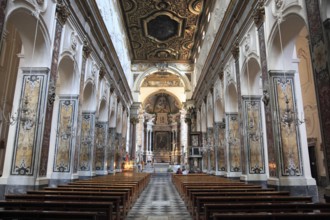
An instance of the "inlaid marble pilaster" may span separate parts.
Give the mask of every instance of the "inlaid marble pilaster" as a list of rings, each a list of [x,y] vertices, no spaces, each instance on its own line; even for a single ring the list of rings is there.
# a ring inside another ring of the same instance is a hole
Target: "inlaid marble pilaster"
[[[116,128],[109,128],[108,131],[108,138],[107,155],[107,166],[108,172],[112,173],[115,170],[114,165],[115,146],[115,142]]]
[[[236,113],[227,113],[226,116],[226,124],[228,125],[226,128],[226,137],[228,148],[228,163],[229,169],[227,175],[231,176],[237,174],[230,174],[233,173],[241,173],[241,147],[239,133],[239,127],[238,114]]]
[[[222,171],[223,172],[227,171],[227,161],[228,161],[226,144],[226,125],[224,121],[220,123],[219,124],[219,134],[218,132],[219,139],[218,156],[218,162],[219,160],[218,167],[218,171]]]
[[[215,159],[214,142],[214,132],[213,128],[208,128],[207,131],[207,137],[208,153],[208,171],[215,170]]]
[[[273,107],[269,99],[272,99],[270,91],[271,91],[270,85],[270,81],[268,73],[267,57],[266,50],[266,46],[264,24],[264,19],[265,11],[263,1],[259,1],[256,9],[254,15],[255,23],[258,29],[258,37],[260,58],[261,68],[262,81],[263,95],[262,100],[264,104],[265,119],[266,129],[266,136],[267,144],[268,160],[269,164],[268,165],[270,172],[270,177],[278,177],[276,170],[277,162],[277,157],[275,151],[274,140],[272,111],[273,113]]]
[[[116,133],[115,140],[115,144],[114,142],[115,148],[115,165],[116,163],[115,169],[120,170],[121,168],[121,163],[123,154],[122,143],[122,137],[121,133]]]
[[[313,71],[315,81],[315,85],[318,103],[318,107],[320,116],[322,140],[323,145],[325,150],[326,164],[327,173],[330,173],[330,97],[330,87],[329,58],[330,56],[329,49],[327,53],[325,48],[329,48],[330,43],[329,40],[329,27],[326,22],[324,22],[327,39],[324,38],[322,26],[322,22],[320,14],[319,1],[317,0],[305,0],[308,23],[309,31],[309,40],[311,51]]]
[[[67,8],[62,1],[58,1],[56,9],[57,17],[55,29],[55,34],[52,55],[51,68],[50,72],[48,89],[47,106],[45,116],[45,123],[43,135],[42,146],[39,168],[39,176],[42,177],[46,176],[47,172],[48,157],[49,151],[50,140],[50,136],[52,124],[51,124],[53,116],[53,106],[55,99],[55,94],[58,69],[59,56],[63,27],[69,15]]]
[[[108,133],[108,131],[107,133],[108,127],[107,122],[97,122],[95,126],[95,168],[97,172],[101,172],[100,171],[103,173],[107,170],[106,163],[107,165],[106,156],[106,148],[108,141],[108,136],[107,138]]]
[[[71,164],[72,158],[74,154],[74,143],[76,135],[76,130],[74,129],[74,125],[76,120],[77,110],[77,97],[60,97],[59,106],[57,128],[56,133],[57,131],[55,150],[55,158],[53,166],[53,172],[65,172],[67,173],[72,172],[72,168]]]
[[[207,170],[208,168],[208,162],[209,162],[208,158],[208,154],[206,146],[207,142],[207,134],[206,132],[202,132],[201,139],[202,137],[202,143],[203,149],[202,147],[203,152],[202,161],[203,159],[202,163],[203,161],[202,166],[203,170]]]
[[[84,112],[82,116],[81,137],[80,145],[79,160],[79,165],[78,167],[79,171],[87,171],[91,172],[93,169],[92,163],[94,154],[94,136],[95,130],[94,132],[95,126],[95,111],[94,113],[88,112]]]
[[[22,86],[20,98],[20,103],[18,109],[18,113],[15,142],[14,147],[14,153],[12,161],[11,175],[24,175],[35,176],[35,166],[37,166],[36,162],[39,158],[40,143],[42,131],[41,127],[43,123],[44,106],[46,95],[48,69],[44,68],[24,68],[23,73]]]
[[[243,105],[244,125],[243,123],[245,133],[244,136],[244,142],[247,158],[246,165],[248,174],[265,174],[265,162],[264,153],[262,132],[261,113],[261,96],[243,96]]]
[[[274,97],[274,106],[276,106],[276,120],[275,122],[277,134],[278,139],[276,139],[279,155],[280,167],[277,168],[281,176],[303,176],[303,171],[301,153],[301,147],[299,139],[300,135],[295,113],[297,112],[296,106],[296,102],[294,86],[294,73],[287,73],[272,71],[270,73]]]

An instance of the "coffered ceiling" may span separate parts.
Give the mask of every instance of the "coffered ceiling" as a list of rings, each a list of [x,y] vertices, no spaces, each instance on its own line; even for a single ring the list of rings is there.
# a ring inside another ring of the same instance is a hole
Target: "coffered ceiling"
[[[198,47],[201,43],[203,32],[206,28],[207,18],[208,13],[212,1],[200,0],[120,0],[120,5],[130,46],[129,50],[131,55],[132,63],[151,62],[174,62],[193,63],[198,51]]]

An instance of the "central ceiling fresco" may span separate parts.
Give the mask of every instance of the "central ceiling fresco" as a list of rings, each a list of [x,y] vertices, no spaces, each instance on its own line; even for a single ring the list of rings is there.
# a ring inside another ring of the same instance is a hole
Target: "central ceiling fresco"
[[[192,63],[198,49],[198,40],[201,38],[203,30],[203,22],[206,16],[206,0],[121,0],[120,4],[125,23],[127,33],[129,40],[132,63],[149,62],[185,62]]]

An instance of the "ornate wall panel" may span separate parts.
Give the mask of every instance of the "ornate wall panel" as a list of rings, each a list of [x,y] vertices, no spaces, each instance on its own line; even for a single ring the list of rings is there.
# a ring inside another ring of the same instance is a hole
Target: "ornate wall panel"
[[[55,152],[55,157],[53,169],[53,172],[71,172],[71,159],[73,155],[73,147],[76,131],[74,128],[76,113],[77,98],[74,99],[69,97],[60,97],[59,106],[58,118],[57,129],[57,134]]]
[[[226,171],[227,163],[226,148],[225,131],[225,123],[220,123],[219,132],[219,140],[218,157],[218,170],[221,171]]]
[[[40,144],[38,140],[38,136],[41,132],[39,129],[39,119],[42,107],[41,107],[45,99],[44,95],[46,87],[47,79],[47,74],[25,74],[24,72],[20,98],[20,102],[18,110],[17,126],[15,142],[14,149],[14,153],[11,171],[11,175],[34,175],[35,157]],[[28,72],[32,72],[35,70],[31,70]],[[44,119],[42,115],[40,119]]]
[[[263,145],[261,115],[261,101],[260,97],[243,97],[243,113],[244,125],[243,123],[245,133],[244,137],[245,147],[248,157],[248,169],[250,174],[265,174],[265,166]]]
[[[95,113],[83,113],[81,131],[81,140],[79,156],[79,170],[84,171],[91,171],[91,162],[93,154],[94,134],[94,129]]]
[[[228,124],[227,129],[227,138],[229,153],[229,166],[230,172],[241,172],[241,149],[240,145],[239,128],[238,114],[236,113],[227,113],[226,116],[227,123],[225,124]]]
[[[108,133],[108,138],[107,153],[107,159],[106,157],[107,163],[107,169],[110,170],[113,168],[114,160],[115,148],[114,144],[115,140],[116,128],[109,128]]]
[[[107,142],[107,124],[105,121],[104,123],[98,122],[95,127],[96,136],[95,139],[96,139],[95,148],[96,155],[95,156],[95,169],[98,170],[104,170],[105,168],[105,157]]]
[[[280,154],[281,166],[280,170],[282,176],[299,176],[303,175],[303,172],[301,162],[301,158],[298,126],[296,122],[296,118],[294,114],[296,111],[296,105],[294,89],[294,78],[293,74],[285,73],[287,74],[281,73],[271,72],[272,84],[274,96],[277,115],[276,122],[276,129],[278,133],[278,139],[277,141]]]

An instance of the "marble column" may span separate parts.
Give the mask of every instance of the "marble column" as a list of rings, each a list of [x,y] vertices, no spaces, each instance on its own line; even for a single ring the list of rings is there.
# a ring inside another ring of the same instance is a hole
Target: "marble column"
[[[135,117],[132,117],[130,120],[131,125],[130,128],[130,138],[131,142],[130,153],[130,158],[135,160],[136,158],[135,159],[136,149],[136,128],[137,124],[139,121],[139,119]]]
[[[330,54],[328,49],[330,45],[330,26],[329,19],[322,24],[322,20],[320,15],[319,0],[305,0],[306,7],[309,31],[309,38],[312,61],[314,80],[316,90],[318,105],[321,128],[322,144],[324,149],[327,174],[329,179],[330,169],[330,116],[329,112],[330,106],[330,74],[329,70]],[[328,186],[326,192],[327,195],[330,196],[330,186]],[[322,25],[324,28],[325,33],[323,33]]]
[[[48,91],[47,104],[45,116],[45,123],[42,142],[42,146],[39,167],[39,177],[46,177],[47,171],[47,167],[49,151],[50,139],[51,130],[53,114],[53,107],[54,107],[56,84],[58,72],[58,66],[60,47],[61,43],[61,39],[63,28],[69,15],[68,7],[62,1],[58,1],[56,8],[56,18],[55,35],[53,48],[50,74],[49,79]]]
[[[264,104],[263,106],[265,114],[266,133],[264,137],[267,142],[268,162],[268,166],[270,179],[278,177],[277,168],[278,167],[277,160],[277,156],[275,152],[274,140],[273,121],[273,113],[274,107],[270,101],[272,99],[271,94],[270,81],[268,73],[267,56],[266,51],[265,30],[264,19],[265,11],[264,6],[262,1],[260,1],[255,10],[254,15],[254,20],[257,27],[258,33],[259,48],[261,68],[262,81],[263,95],[262,100]]]

